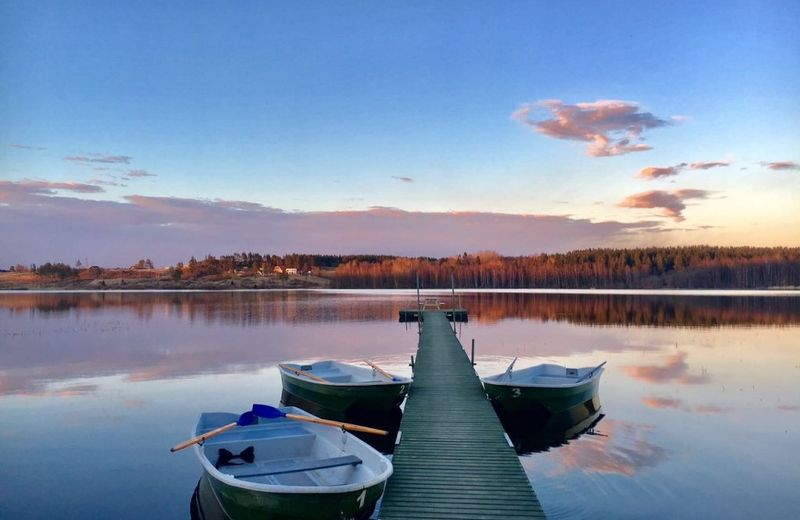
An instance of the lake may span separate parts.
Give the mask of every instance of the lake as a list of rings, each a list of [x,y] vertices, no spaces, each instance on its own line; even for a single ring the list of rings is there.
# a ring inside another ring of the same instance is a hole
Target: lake
[[[189,518],[189,502],[202,472],[192,450],[171,454],[168,448],[187,437],[201,411],[243,412],[255,402],[278,404],[282,393],[276,363],[332,358],[355,362],[368,358],[391,371],[410,376],[409,357],[416,351],[416,325],[398,323],[398,310],[416,305],[413,291],[244,291],[240,292],[168,292],[0,293],[0,457],[8,463],[0,472],[0,518]],[[458,305],[469,310],[469,323],[456,325],[464,346],[476,339],[476,369],[481,376],[502,372],[515,356],[517,369],[548,361],[575,367],[607,363],[600,385],[601,414],[588,429],[555,443],[520,448],[521,461],[549,518],[642,518],[793,518],[800,508],[800,294],[788,292],[612,292],[504,291],[458,293]]]

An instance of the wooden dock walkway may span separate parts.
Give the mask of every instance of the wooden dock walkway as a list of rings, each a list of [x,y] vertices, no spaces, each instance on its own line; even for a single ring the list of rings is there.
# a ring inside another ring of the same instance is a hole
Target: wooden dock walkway
[[[542,508],[514,450],[507,442],[503,429],[462,346],[456,337],[443,311],[424,311],[413,382],[400,426],[401,438],[393,457],[394,473],[387,485],[379,516],[381,520],[474,519],[521,519],[544,518]]]

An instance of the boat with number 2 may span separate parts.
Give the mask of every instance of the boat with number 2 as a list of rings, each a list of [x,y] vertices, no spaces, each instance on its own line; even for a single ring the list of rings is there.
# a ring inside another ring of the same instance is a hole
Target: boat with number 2
[[[412,380],[406,377],[397,376],[386,372],[369,362],[371,368],[357,366],[330,360],[305,365],[288,363],[279,365],[283,388],[286,392],[330,409],[344,412],[356,410],[371,410],[388,412],[403,401],[410,387]]]

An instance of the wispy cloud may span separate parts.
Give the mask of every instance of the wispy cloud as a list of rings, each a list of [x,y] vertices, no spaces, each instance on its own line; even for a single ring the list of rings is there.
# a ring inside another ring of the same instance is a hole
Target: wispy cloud
[[[761,164],[772,170],[800,170],[800,164],[793,161],[779,161],[777,162],[762,162]]]
[[[707,162],[698,162],[690,163],[687,167],[687,169],[702,170],[707,170],[712,168],[729,166],[731,163],[728,161],[709,161]]]
[[[157,175],[147,171],[139,169],[140,170],[131,170],[126,173],[127,178],[128,177],[136,178],[149,177],[153,177]]]
[[[23,144],[15,143],[10,143],[12,144],[8,144],[8,147],[17,149],[30,150],[35,150],[39,151],[47,149],[45,148],[47,147],[32,146]]]
[[[599,100],[591,103],[587,102],[571,105],[559,100],[542,100],[532,104],[524,104],[512,114],[512,118],[533,129],[538,132],[553,138],[588,142],[587,154],[595,157],[612,156],[649,150],[653,147],[644,143],[643,133],[647,130],[672,125],[672,121],[659,118],[649,112],[641,112],[637,103],[617,100]],[[535,117],[536,106],[548,111],[551,117],[542,119]]]
[[[124,155],[114,155],[92,154],[85,156],[68,156],[63,159],[67,161],[86,163],[98,163],[121,164],[130,164],[132,157]]]
[[[414,179],[409,177],[399,176],[393,176],[390,178],[406,183],[413,183]]]
[[[650,180],[678,175],[682,170],[707,170],[712,168],[729,166],[731,163],[727,161],[709,161],[705,162],[682,163],[672,166],[661,167],[651,166],[641,169],[635,177]]]
[[[94,178],[89,181],[90,185],[91,184],[103,186],[120,187],[127,187],[127,185],[125,184],[109,180]]]
[[[53,182],[38,180],[25,179],[21,181],[10,181],[0,180],[0,202],[8,203],[20,200],[24,200],[32,196],[45,196],[54,195],[59,191],[67,191],[77,193],[99,193],[104,191],[103,187],[93,184],[75,182]]]
[[[690,189],[683,189],[671,192],[659,190],[653,190],[628,196],[623,201],[619,203],[619,207],[628,208],[661,209],[661,215],[674,219],[677,223],[685,220],[683,212],[686,208],[685,200],[694,199],[705,199],[712,193],[704,190]]]

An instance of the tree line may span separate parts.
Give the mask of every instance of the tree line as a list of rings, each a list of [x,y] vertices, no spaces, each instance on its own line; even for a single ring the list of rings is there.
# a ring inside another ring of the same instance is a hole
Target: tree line
[[[528,256],[504,256],[491,252],[436,259],[395,257],[372,262],[353,260],[340,264],[332,275],[334,288],[415,288],[417,275],[422,288],[449,288],[452,280],[457,288],[496,289],[515,288],[549,288],[566,289],[589,288],[735,288],[800,287],[800,248],[777,247],[773,248],[687,246],[679,247],[616,249],[585,249],[565,253]]]
[[[167,268],[169,276],[176,280],[237,275],[268,275],[276,267],[297,269],[300,274],[310,273],[328,278],[333,288],[415,288],[418,276],[421,288],[449,288],[452,280],[457,288],[493,289],[530,288],[576,289],[581,288],[739,288],[800,287],[800,248],[683,246],[618,249],[607,248],[578,250],[565,253],[524,256],[503,256],[494,252],[468,253],[446,258],[393,256],[387,255],[267,254],[244,252],[217,257],[209,255],[199,260],[194,257]],[[30,270],[41,276],[71,277],[80,274],[79,270],[61,263],[48,263]],[[153,262],[148,259],[141,259],[131,269],[153,269]],[[88,270],[103,271],[94,265]]]

